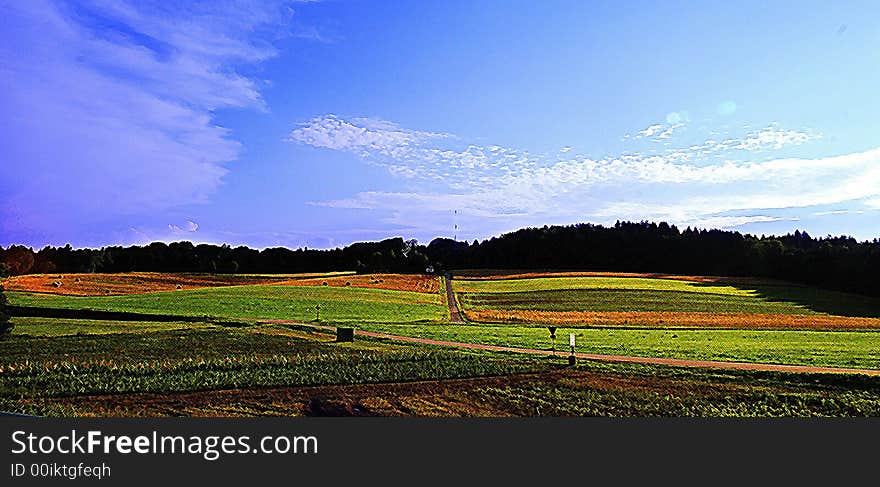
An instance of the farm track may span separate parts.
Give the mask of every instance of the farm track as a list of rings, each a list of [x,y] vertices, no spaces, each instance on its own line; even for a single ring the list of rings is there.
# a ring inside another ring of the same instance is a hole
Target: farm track
[[[616,363],[630,363],[684,367],[738,370],[776,372],[827,374],[861,374],[873,376],[880,376],[880,369],[870,369],[793,365],[746,362],[734,362],[710,360],[679,359],[581,353],[575,353],[576,357],[582,359]],[[555,355],[552,351],[544,350],[437,340],[397,335],[359,330],[355,330],[355,334],[367,337],[431,345],[501,352],[521,353],[539,355]],[[337,328],[331,326],[310,324],[288,320],[258,320],[265,323],[288,324],[303,326],[326,331],[333,331]],[[565,357],[565,353],[558,353],[559,357]]]
[[[450,322],[453,324],[463,324],[465,323],[461,316],[461,315],[452,285],[452,275],[447,273],[445,280],[446,293],[450,316]]]

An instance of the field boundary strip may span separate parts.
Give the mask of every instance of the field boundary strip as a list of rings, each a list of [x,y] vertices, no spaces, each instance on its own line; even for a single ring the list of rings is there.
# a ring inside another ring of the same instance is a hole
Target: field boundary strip
[[[584,353],[575,353],[576,358],[605,362],[622,363],[632,363],[684,367],[777,372],[821,374],[825,373],[842,374],[860,374],[872,376],[880,376],[880,369],[869,369],[781,364],[706,360],[611,355]],[[520,353],[540,355],[557,355],[565,358],[568,353],[526,348],[437,340],[360,330],[355,330],[355,334],[367,337],[441,346],[463,348],[490,351]],[[307,327],[327,331],[334,331],[337,327],[298,322],[291,320],[257,320],[262,323],[289,324]]]
[[[242,322],[234,320],[208,316],[175,315],[142,313],[122,311],[113,311],[82,309],[38,307],[13,305],[7,307],[9,314],[13,317],[48,318],[77,319],[117,321],[131,321],[180,322],[193,323],[208,322],[223,326],[241,326]]]

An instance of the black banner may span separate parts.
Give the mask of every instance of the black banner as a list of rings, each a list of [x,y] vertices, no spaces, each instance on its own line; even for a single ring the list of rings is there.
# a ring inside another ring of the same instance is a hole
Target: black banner
[[[55,419],[2,417],[4,485],[46,485],[74,480],[112,485],[138,485],[159,482],[231,485],[254,480],[276,479],[286,485],[340,485],[340,481],[377,485],[415,485],[423,482],[473,486],[475,482],[547,483],[576,482],[580,485],[607,482],[699,481],[707,484],[722,480],[793,482],[797,479],[829,479],[841,486],[874,476],[880,420],[718,420],[549,418],[519,419],[407,419],[385,418],[233,419]]]

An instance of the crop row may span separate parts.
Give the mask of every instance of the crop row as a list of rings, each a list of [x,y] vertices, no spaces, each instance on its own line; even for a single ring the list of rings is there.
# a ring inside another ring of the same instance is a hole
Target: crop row
[[[794,303],[773,301],[756,296],[723,295],[685,291],[616,289],[573,289],[561,290],[526,291],[503,293],[464,293],[460,295],[460,300],[464,308],[545,311],[665,311],[688,312],[741,312],[787,314],[817,314],[808,308]]]
[[[536,362],[521,358],[495,357],[446,351],[421,350],[406,350],[398,352],[363,352],[276,356],[227,357],[214,359],[159,360],[133,363],[106,361],[41,363],[29,362],[6,367],[0,374],[0,396],[8,398],[28,398],[113,393],[152,392],[172,392],[240,388],[269,387],[421,380],[505,374],[534,370],[539,366]]]
[[[880,330],[880,318],[871,318],[819,315],[731,312],[686,312],[664,311],[563,311],[472,309],[465,312],[468,319],[475,322],[521,324],[536,326],[556,325],[581,326],[668,328],[689,327],[739,329],[814,330]]]

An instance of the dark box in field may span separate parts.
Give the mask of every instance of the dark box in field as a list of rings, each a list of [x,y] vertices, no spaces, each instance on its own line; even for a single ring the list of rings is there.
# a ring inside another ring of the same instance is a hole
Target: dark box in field
[[[354,338],[354,329],[349,327],[338,327],[336,330],[336,342],[353,342]]]

